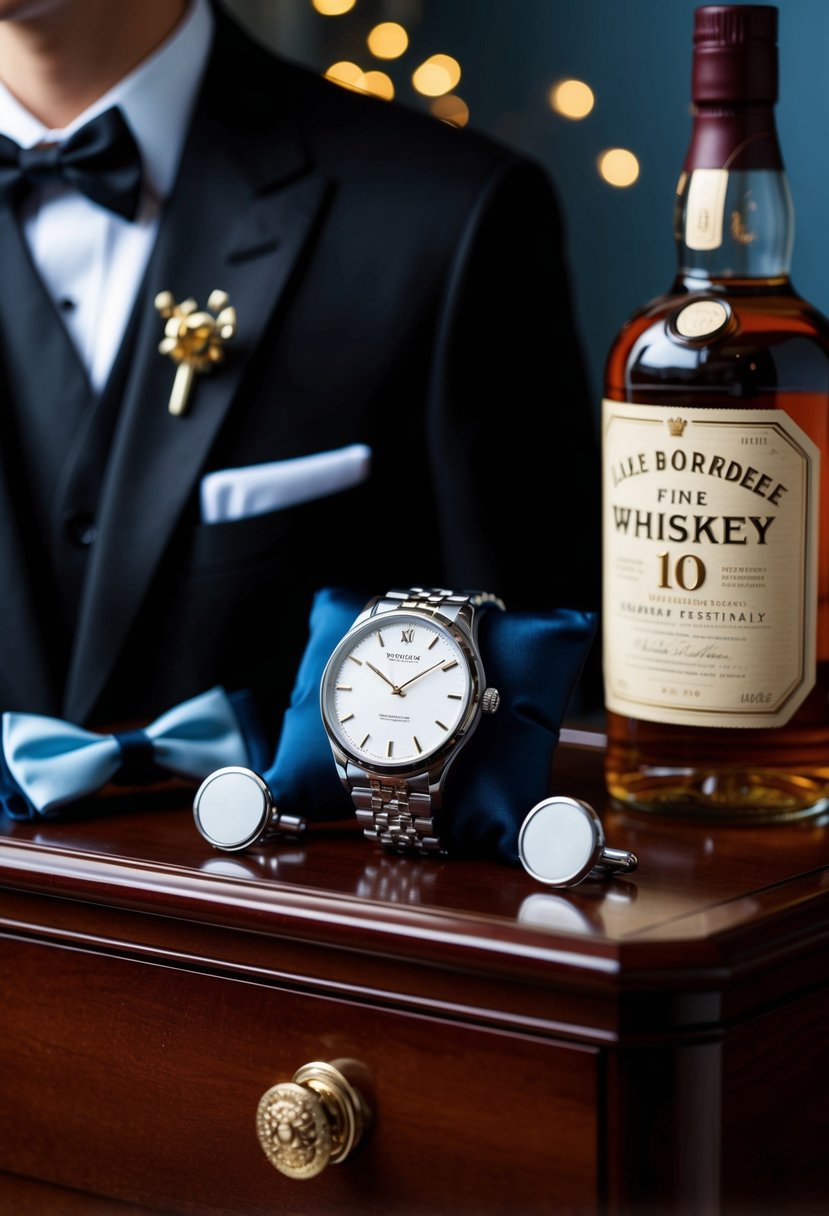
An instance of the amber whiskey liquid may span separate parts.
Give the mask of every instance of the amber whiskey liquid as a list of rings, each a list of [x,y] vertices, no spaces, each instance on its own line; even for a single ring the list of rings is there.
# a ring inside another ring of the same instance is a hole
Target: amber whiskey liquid
[[[829,806],[829,321],[798,296],[788,277],[793,217],[772,119],[777,77],[770,72],[775,10],[756,5],[697,9],[697,49],[715,49],[715,70],[695,59],[696,126],[678,189],[675,221],[680,267],[671,291],[639,312],[622,330],[607,359],[604,414],[605,679],[608,729],[607,786],[615,801],[636,809],[732,820],[785,819]]]
[[[791,288],[753,283],[741,289],[731,282],[726,296],[740,317],[738,332],[714,347],[695,350],[695,368],[678,368],[663,323],[689,295],[685,292],[660,300],[632,322],[610,354],[606,392],[613,400],[672,407],[672,412],[711,407],[783,411],[820,449],[815,683],[788,722],[775,728],[677,725],[608,712],[607,784],[615,799],[645,808],[754,817],[787,817],[815,807],[829,798],[829,341],[829,322],[798,298]],[[659,599],[686,602],[692,612],[694,603],[744,605],[745,596],[704,585],[690,592],[675,587]],[[755,682],[748,684],[748,695],[758,695],[763,686],[762,641]],[[656,552],[682,552],[687,546],[667,540]],[[652,578],[654,595],[658,595],[662,565],[657,559]],[[645,348],[648,352],[645,365],[631,352]],[[755,449],[744,463],[762,464]]]

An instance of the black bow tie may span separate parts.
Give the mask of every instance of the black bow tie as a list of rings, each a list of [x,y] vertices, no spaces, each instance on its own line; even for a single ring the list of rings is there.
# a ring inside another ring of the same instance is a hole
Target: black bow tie
[[[119,110],[113,107],[90,121],[63,143],[40,145],[24,150],[10,138],[0,135],[0,196],[17,201],[29,186],[48,182],[61,181],[84,194],[94,202],[132,221],[137,213],[141,183],[141,165],[139,152],[133,136]]]

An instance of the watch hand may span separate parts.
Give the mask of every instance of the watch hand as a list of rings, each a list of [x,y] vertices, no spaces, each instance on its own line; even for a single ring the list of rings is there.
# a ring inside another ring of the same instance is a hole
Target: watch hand
[[[402,695],[404,695],[401,690],[405,688],[412,683],[439,667],[441,667],[446,660],[442,659],[430,667],[418,672],[400,685],[397,691]]]
[[[381,671],[370,662],[371,661],[366,660],[366,665],[392,688],[392,694],[402,695],[406,695],[401,692],[401,687],[396,685]]]

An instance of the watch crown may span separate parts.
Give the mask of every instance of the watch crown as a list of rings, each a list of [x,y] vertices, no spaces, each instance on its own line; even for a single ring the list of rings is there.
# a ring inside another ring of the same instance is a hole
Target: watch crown
[[[489,687],[484,690],[481,700],[481,712],[485,714],[491,714],[497,711],[500,704],[500,693],[495,687]]]

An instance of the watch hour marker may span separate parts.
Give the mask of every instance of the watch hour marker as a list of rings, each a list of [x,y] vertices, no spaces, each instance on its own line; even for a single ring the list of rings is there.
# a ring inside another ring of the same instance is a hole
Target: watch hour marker
[[[365,737],[361,741],[359,745],[362,749],[366,744],[370,737],[370,733],[367,733]]]
[[[352,712],[343,717],[339,719],[340,723],[343,724],[349,721],[355,717],[354,713]]]
[[[353,655],[349,654],[347,657],[353,662],[358,665],[362,667],[362,661],[358,659]]]
[[[444,671],[448,671],[458,666],[458,660],[453,660],[443,665],[442,670]]]
[[[448,699],[462,700],[463,698],[461,694],[449,693],[451,694],[447,694]]]
[[[393,740],[389,740],[387,743],[386,756],[390,758],[393,753]]]
[[[338,684],[335,686],[335,690],[340,691],[352,691],[352,686],[343,684]]]
[[[413,741],[417,751],[420,755],[422,753],[422,749],[416,736],[413,736]]]
[[[381,633],[378,632],[378,641],[381,648],[385,648],[385,644]]]
[[[448,730],[448,727],[443,723],[439,720],[435,720],[437,726],[443,730]]]
[[[436,635],[433,640],[426,649],[430,650],[436,645],[439,639],[438,635]]]

